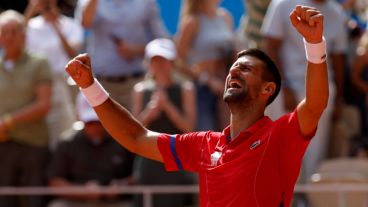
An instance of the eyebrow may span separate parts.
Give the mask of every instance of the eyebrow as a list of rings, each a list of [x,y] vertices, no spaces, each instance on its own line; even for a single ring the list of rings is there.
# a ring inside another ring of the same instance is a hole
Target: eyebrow
[[[248,67],[250,68],[254,68],[256,66],[250,61],[238,61],[235,63],[235,67],[236,65]]]

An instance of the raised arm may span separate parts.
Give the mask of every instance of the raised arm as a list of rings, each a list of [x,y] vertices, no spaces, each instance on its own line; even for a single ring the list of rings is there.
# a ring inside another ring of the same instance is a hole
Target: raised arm
[[[97,99],[103,102],[93,108],[95,110],[101,122],[114,139],[126,148],[134,153],[138,154],[145,157],[159,161],[163,161],[157,146],[157,141],[158,133],[150,131],[147,129],[130,114],[127,109],[126,109],[110,98],[105,99],[102,87],[95,92],[100,95]],[[76,57],[69,62],[66,67],[66,70],[82,90],[90,89],[98,84],[94,80],[91,68],[90,59],[88,55],[84,54]]]
[[[306,75],[306,96],[297,107],[299,124],[302,134],[307,135],[311,134],[315,129],[322,114],[327,105],[329,93],[328,88],[328,78],[326,60],[325,62],[326,55],[325,44],[323,38],[323,15],[317,10],[310,7],[302,6],[298,6],[291,12],[290,17],[291,23],[304,38],[306,42],[307,61],[308,59]]]
[[[81,23],[84,28],[89,28],[92,24],[95,17],[98,3],[98,0],[87,0],[86,6],[82,8],[81,19]]]

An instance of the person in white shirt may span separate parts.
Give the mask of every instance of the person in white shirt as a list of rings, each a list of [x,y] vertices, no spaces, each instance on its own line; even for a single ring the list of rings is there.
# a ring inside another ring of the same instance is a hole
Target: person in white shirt
[[[56,0],[35,0],[30,2],[26,10],[25,15],[28,20],[27,29],[27,41],[26,46],[29,51],[39,53],[47,58],[51,66],[53,77],[53,103],[51,111],[48,117],[48,122],[50,130],[50,146],[52,150],[56,145],[61,133],[70,128],[72,124],[76,121],[73,104],[67,83],[67,78],[64,72],[64,67],[70,58],[75,56],[78,53],[83,42],[83,29],[81,25],[72,18],[60,14],[58,9]],[[31,18],[30,17],[34,15],[38,13],[41,15]]]
[[[305,68],[304,45],[303,40],[289,23],[289,14],[297,4],[314,7],[323,13],[325,23],[324,34],[327,44],[328,57],[332,64],[329,64],[330,94],[328,107],[324,112],[319,123],[316,135],[307,151],[304,161],[304,169],[302,173],[305,179],[309,179],[311,175],[315,172],[319,162],[326,156],[330,128],[332,121],[332,117],[337,118],[340,107],[342,103],[342,93],[344,57],[347,47],[347,33],[345,27],[345,18],[342,7],[335,2],[327,0],[273,0],[269,7],[264,21],[262,27],[262,33],[265,37],[265,47],[266,51],[277,64],[282,71],[280,71],[283,77],[283,87],[281,91],[281,95],[268,108],[265,113],[273,119],[277,119],[283,114],[295,108],[296,104],[300,102],[305,95]]]

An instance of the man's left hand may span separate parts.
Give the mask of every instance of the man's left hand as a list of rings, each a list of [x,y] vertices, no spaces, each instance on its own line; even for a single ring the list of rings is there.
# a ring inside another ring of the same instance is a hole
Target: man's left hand
[[[316,9],[312,7],[297,5],[294,10],[290,13],[290,19],[292,24],[297,30],[305,39],[307,42],[312,43],[319,43],[322,41],[323,31],[323,21],[324,17],[322,13]]]

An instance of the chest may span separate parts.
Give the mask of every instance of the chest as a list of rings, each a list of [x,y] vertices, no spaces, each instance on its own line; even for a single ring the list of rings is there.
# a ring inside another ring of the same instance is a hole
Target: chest
[[[145,21],[147,13],[147,2],[140,0],[126,0],[122,1],[118,0],[104,0],[99,2],[98,9],[97,11],[101,21],[101,23],[107,24],[111,26],[115,25],[124,26],[139,26]]]
[[[7,97],[6,100],[16,102],[18,99],[20,102],[24,101],[28,101],[33,98],[34,98],[35,94],[35,89],[37,85],[37,80],[35,66],[32,64],[27,65],[17,62],[14,63],[13,67],[9,72],[5,68],[5,64],[2,62],[0,65],[0,95],[3,97]],[[8,90],[11,88],[11,91]]]
[[[246,206],[253,204],[259,203],[258,199],[265,196],[268,203],[263,206],[277,206],[281,199],[283,190],[279,159],[279,149],[276,138],[265,134],[260,136],[252,136],[235,147],[231,146],[226,146],[222,148],[218,146],[212,152],[207,155],[203,165],[204,169],[200,175],[201,184],[205,187],[201,189],[209,194],[208,202],[217,206],[215,203],[225,203],[228,198],[238,204],[234,206]]]

